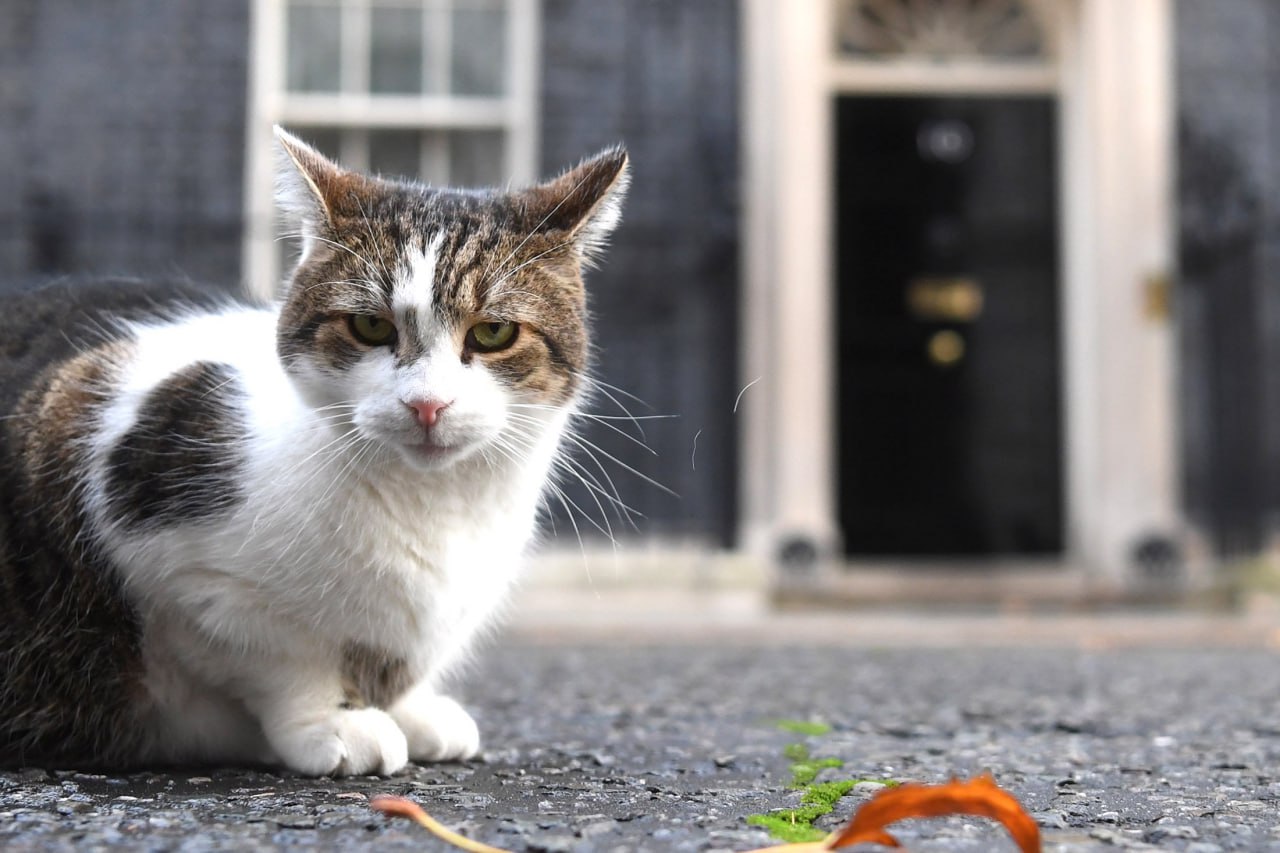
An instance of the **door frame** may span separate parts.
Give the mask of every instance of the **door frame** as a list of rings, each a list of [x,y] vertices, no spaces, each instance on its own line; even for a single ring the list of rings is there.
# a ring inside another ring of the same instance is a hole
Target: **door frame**
[[[835,93],[958,94],[1056,93],[1059,99],[1060,272],[1065,566],[1092,588],[1125,588],[1136,582],[1131,552],[1139,538],[1155,534],[1182,537],[1175,442],[1173,332],[1163,300],[1173,263],[1172,0],[1043,0],[1057,15],[1057,67],[1023,74],[996,69],[849,68],[835,58],[831,0],[780,4],[773,0],[744,0],[744,205],[742,347],[740,541],[749,552],[772,565],[804,570],[793,574],[842,576],[837,487],[835,395],[832,112]]]

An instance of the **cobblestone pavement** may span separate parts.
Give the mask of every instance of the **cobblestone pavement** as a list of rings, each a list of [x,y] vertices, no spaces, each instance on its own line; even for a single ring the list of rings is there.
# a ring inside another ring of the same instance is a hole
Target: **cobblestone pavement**
[[[263,850],[293,848],[396,850],[446,850],[411,823],[383,818],[367,809],[367,797],[384,792],[409,795],[442,821],[475,838],[518,851],[744,850],[770,841],[745,816],[797,804],[783,748],[802,739],[813,756],[844,760],[818,777],[939,781],[989,770],[1035,814],[1050,851],[1106,851],[1118,848],[1189,851],[1280,850],[1280,655],[1268,650],[926,650],[707,644],[620,647],[507,641],[485,651],[459,693],[480,721],[487,747],[481,761],[416,768],[392,779],[309,780],[259,771],[187,770],[110,777],[46,768],[0,772],[0,849]],[[1001,829],[979,818],[897,823],[897,835],[915,851],[1012,851]],[[829,733],[804,737],[778,729],[780,718],[829,722]],[[839,803],[823,825],[833,826],[876,787],[865,783]]]

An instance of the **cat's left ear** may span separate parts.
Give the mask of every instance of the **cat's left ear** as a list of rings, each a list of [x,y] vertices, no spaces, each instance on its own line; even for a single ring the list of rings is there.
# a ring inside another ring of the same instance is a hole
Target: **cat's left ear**
[[[622,146],[614,146],[588,159],[554,179],[525,191],[526,213],[531,231],[566,232],[577,249],[581,259],[589,262],[603,249],[608,237],[620,221],[622,202],[630,181],[628,154]]]

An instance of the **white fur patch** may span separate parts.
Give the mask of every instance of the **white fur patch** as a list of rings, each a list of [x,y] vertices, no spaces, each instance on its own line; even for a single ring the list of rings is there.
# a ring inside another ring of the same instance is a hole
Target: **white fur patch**
[[[434,315],[433,305],[438,258],[444,235],[440,232],[427,245],[425,251],[411,253],[403,267],[393,286],[391,301],[393,311],[398,318],[412,314],[419,323],[427,323]]]

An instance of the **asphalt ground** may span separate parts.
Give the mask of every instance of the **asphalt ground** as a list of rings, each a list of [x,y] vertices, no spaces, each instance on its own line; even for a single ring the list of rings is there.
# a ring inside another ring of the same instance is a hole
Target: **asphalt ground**
[[[1017,630],[996,635],[1004,642],[916,648],[891,635],[884,643],[793,642],[765,635],[602,639],[524,630],[484,648],[456,691],[479,721],[486,745],[480,761],[419,767],[393,778],[305,779],[262,770],[191,768],[117,776],[78,772],[73,768],[30,768],[0,772],[0,850],[447,850],[415,824],[374,814],[367,800],[380,793],[408,795],[439,820],[473,838],[517,851],[745,850],[771,841],[747,816],[798,805],[787,745],[801,743],[813,758],[837,758],[844,766],[823,769],[817,781],[844,779],[939,782],[989,771],[1035,815],[1049,851],[1172,850],[1280,850],[1280,654],[1265,644],[1166,648],[1154,643],[1019,642]],[[917,851],[997,851],[1014,849],[1001,827],[978,817],[904,821],[893,827],[906,848]],[[874,780],[857,785],[818,826],[831,829],[879,788]],[[778,721],[824,722],[831,730],[810,736],[783,729]]]

